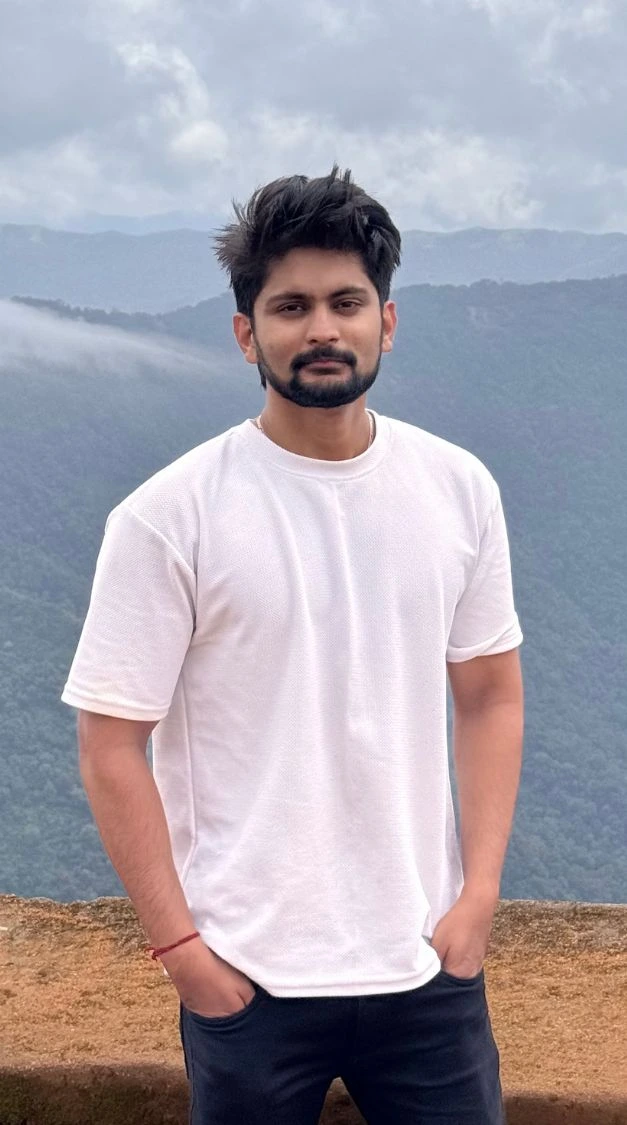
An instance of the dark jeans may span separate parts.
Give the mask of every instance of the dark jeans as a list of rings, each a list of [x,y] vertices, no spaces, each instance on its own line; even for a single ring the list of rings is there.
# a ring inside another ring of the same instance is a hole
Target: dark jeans
[[[190,1125],[317,1125],[327,1091],[333,1079],[339,1076],[369,1125],[504,1125],[498,1054],[491,1029],[485,994],[483,970],[477,977],[462,981],[443,971],[425,985],[410,991],[351,997],[274,997],[259,985],[251,1003],[230,1017],[203,1018],[181,1006],[180,1028],[191,1095]]]

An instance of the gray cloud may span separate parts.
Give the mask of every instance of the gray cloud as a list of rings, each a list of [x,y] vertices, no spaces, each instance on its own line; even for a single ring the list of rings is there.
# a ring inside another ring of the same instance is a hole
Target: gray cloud
[[[592,230],[627,229],[627,142],[623,122],[626,89],[627,7],[617,0],[439,0],[400,0],[388,9],[368,0],[236,0],[228,5],[185,0],[90,0],[82,6],[63,0],[52,8],[37,0],[8,5],[0,54],[0,221],[38,219],[67,226],[82,211],[140,214],[182,209],[228,215],[230,197],[245,198],[260,182],[295,171],[320,175],[335,159],[389,207],[400,226],[447,228],[468,225],[581,227]]]

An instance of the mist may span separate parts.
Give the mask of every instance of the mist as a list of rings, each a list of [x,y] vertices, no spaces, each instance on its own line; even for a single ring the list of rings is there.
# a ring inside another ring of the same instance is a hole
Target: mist
[[[169,337],[155,338],[110,327],[66,319],[49,310],[36,309],[8,300],[0,300],[0,372],[28,372],[34,369],[62,370],[82,377],[123,376],[130,378],[141,375],[150,367],[169,374],[207,377],[218,370],[222,373],[236,361]]]

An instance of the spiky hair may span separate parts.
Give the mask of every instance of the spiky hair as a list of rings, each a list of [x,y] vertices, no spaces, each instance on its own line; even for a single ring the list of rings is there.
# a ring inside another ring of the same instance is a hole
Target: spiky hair
[[[265,283],[271,263],[297,248],[320,248],[358,254],[382,304],[389,298],[392,275],[400,263],[400,235],[385,208],[352,181],[350,169],[341,174],[336,163],[329,176],[315,178],[297,175],[278,179],[255,191],[245,207],[233,201],[237,222],[226,225],[215,237],[216,255],[222,267],[228,271],[238,311],[252,318],[255,301]]]

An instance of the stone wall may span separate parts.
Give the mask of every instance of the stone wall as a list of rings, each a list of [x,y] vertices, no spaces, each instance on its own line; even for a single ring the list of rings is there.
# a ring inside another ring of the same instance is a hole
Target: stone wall
[[[178,1033],[178,999],[171,983],[145,953],[145,942],[132,907],[126,898],[67,904],[0,896],[0,1125],[187,1125],[187,1087]],[[509,1125],[627,1125],[627,906],[512,901],[499,903],[486,968],[486,988],[500,1054]],[[329,1092],[320,1125],[357,1125],[363,1121],[338,1079]]]

